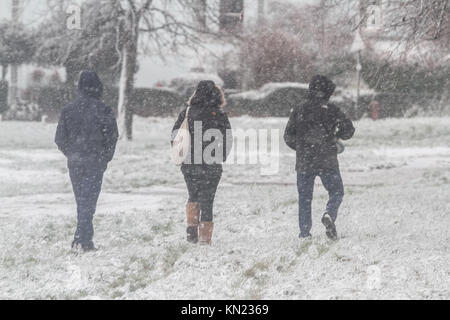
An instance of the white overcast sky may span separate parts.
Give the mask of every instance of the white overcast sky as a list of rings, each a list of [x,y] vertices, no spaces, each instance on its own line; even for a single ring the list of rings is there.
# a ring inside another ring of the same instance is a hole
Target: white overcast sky
[[[24,9],[22,19],[25,24],[32,24],[37,22],[48,14],[47,4],[48,0],[21,0],[24,4]],[[0,19],[11,18],[11,0],[0,0]],[[83,0],[74,0],[71,2],[76,3]],[[53,1],[60,1],[58,0],[50,0]]]

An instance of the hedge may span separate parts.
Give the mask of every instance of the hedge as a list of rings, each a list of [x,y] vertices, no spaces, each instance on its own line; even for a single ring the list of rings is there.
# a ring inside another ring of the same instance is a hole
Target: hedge
[[[248,115],[258,117],[267,117],[271,116],[276,117],[287,117],[292,109],[306,100],[307,94],[307,90],[299,88],[285,87],[276,90],[268,94],[262,98],[248,97],[244,94],[235,94],[227,96],[227,105],[225,108],[228,114],[232,116],[237,116]]]
[[[304,88],[286,86],[288,87],[281,87],[266,95],[262,93],[258,98],[258,91],[250,92],[252,94],[235,94],[227,95],[227,105],[225,108],[228,114],[232,116],[239,116],[246,115],[258,117],[288,117],[292,109],[306,102],[308,94],[308,89]],[[374,98],[374,94],[361,94],[360,101],[358,110],[355,110],[355,100],[342,96],[338,92],[332,97],[331,102],[338,106],[341,110],[353,119],[359,119],[369,112],[369,105]]]
[[[156,116],[158,117],[175,115],[184,104],[184,100],[181,96],[174,92],[169,90],[156,88],[136,88],[134,93],[131,98],[130,104],[134,114],[144,117]],[[31,99],[39,105],[43,114],[47,116],[49,121],[53,121],[58,119],[62,108],[72,100],[76,94],[73,89],[66,87],[46,87],[42,88],[36,88],[31,91]],[[105,87],[102,100],[113,109],[117,115],[118,97],[118,87]]]
[[[0,80],[0,114],[5,112],[9,109],[8,102],[8,89],[9,91],[8,82],[6,81]]]
[[[288,117],[292,109],[306,101],[308,92],[306,88],[291,86],[280,86],[267,92],[259,91],[237,94],[227,94],[227,105],[225,109],[230,116],[237,116],[248,115],[258,117]],[[185,104],[184,99],[177,93],[168,89],[152,88],[136,88],[131,98],[130,104],[134,114],[143,117],[158,117],[175,116]],[[62,107],[71,101],[75,94],[72,89],[65,87],[53,88],[48,87],[31,90],[31,99],[39,105],[43,114],[47,116],[50,121],[54,121],[58,119]],[[338,92],[332,98],[332,102],[353,119],[359,119],[369,111],[369,104],[375,97],[371,94],[362,94],[360,100],[360,107],[356,111],[354,100]],[[108,105],[117,113],[118,97],[118,87],[106,87],[102,99]],[[393,102],[394,97],[383,95],[377,95],[376,99],[380,102],[380,112],[382,117],[399,116],[382,107]],[[404,111],[401,107],[392,110]]]
[[[157,117],[174,116],[184,104],[184,99],[178,94],[176,92],[165,89],[153,88],[137,88],[130,102],[134,114],[143,117],[150,117],[152,116]]]
[[[450,66],[446,66],[433,70],[429,70],[420,65],[395,65],[387,61],[381,61],[368,57],[363,60],[363,69],[362,76],[369,85],[380,93],[378,97],[380,104],[380,116],[385,117],[403,117],[408,111],[414,107],[418,107],[422,112],[426,112],[433,108],[433,102],[441,100],[448,96],[450,73]]]
[[[54,121],[58,119],[61,111],[62,107],[69,103],[73,99],[73,94],[72,90],[66,87],[44,87],[42,88],[37,88],[32,90],[32,98],[39,106],[43,115],[46,115],[50,121]]]

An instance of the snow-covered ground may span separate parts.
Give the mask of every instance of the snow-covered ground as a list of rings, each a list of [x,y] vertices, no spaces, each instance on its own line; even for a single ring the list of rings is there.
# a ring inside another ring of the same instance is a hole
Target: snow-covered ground
[[[64,159],[53,145],[55,124],[0,122],[0,298],[87,299],[348,299],[450,299],[450,118],[393,119],[376,122],[365,120],[357,122],[357,134],[340,158],[347,193],[338,222],[340,241],[333,243],[326,239],[320,220],[327,197],[323,187],[318,184],[313,205],[314,216],[313,241],[298,241],[297,195],[294,170],[295,155],[280,142],[280,170],[276,176],[260,176],[260,167],[253,165],[227,167],[215,203],[216,228],[212,247],[201,247],[185,243],[185,213],[186,192],[181,172],[169,162],[168,141],[173,119],[136,119],[134,143],[121,142],[115,159],[106,175],[95,221],[98,252],[75,256],[69,248],[75,226],[75,205]],[[243,117],[231,119],[234,128],[284,128],[287,119],[256,119]]]

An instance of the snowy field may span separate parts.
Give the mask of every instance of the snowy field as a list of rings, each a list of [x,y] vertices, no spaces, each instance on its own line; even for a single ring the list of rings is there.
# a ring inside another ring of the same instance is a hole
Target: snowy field
[[[64,159],[53,144],[55,124],[0,122],[0,298],[7,299],[353,299],[450,299],[450,118],[422,118],[373,122],[365,119],[356,123],[357,133],[340,159],[347,192],[338,222],[340,240],[334,243],[327,240],[320,219],[328,196],[318,183],[313,204],[314,222],[312,241],[298,240],[297,194],[294,167],[295,155],[280,142],[280,170],[276,176],[260,176],[260,167],[253,165],[227,167],[215,203],[216,228],[212,247],[201,247],[185,243],[185,215],[186,191],[181,172],[169,162],[168,141],[173,119],[136,119],[134,143],[120,142],[117,153],[107,172],[95,219],[97,252],[77,256],[69,250],[75,226],[75,204]],[[255,119],[245,117],[232,119],[233,128],[279,128],[281,136],[287,119]]]

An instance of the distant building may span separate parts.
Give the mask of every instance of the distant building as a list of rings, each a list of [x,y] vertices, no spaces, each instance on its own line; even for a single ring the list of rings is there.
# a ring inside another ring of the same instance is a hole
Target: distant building
[[[232,69],[232,63],[239,63],[239,61],[219,61],[216,56],[227,56],[227,53],[237,52],[238,48],[228,42],[227,34],[236,34],[243,33],[246,29],[260,22],[258,18],[265,14],[269,3],[277,0],[219,0],[216,13],[218,18],[218,25],[208,18],[206,0],[198,0],[198,9],[196,13],[196,17],[198,21],[198,25],[201,29],[222,32],[224,36],[223,40],[209,40],[206,37],[203,45],[206,49],[195,53],[184,54],[183,56],[176,54],[166,56],[164,62],[158,56],[146,57],[142,56],[140,59],[140,69],[136,78],[136,86],[141,87],[147,87],[152,86],[156,83],[167,82],[181,74],[185,74],[195,70],[202,70],[206,73],[211,74],[211,73],[220,74],[220,69],[224,68],[223,64],[227,63],[227,68]],[[224,81],[227,83],[235,81]],[[233,74],[233,69],[229,71]]]

